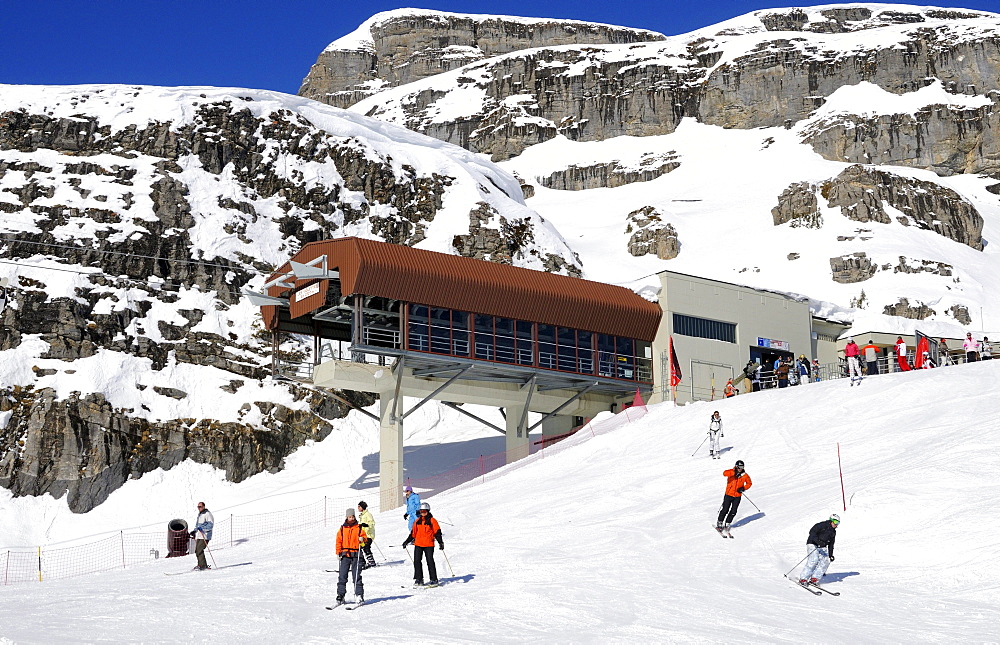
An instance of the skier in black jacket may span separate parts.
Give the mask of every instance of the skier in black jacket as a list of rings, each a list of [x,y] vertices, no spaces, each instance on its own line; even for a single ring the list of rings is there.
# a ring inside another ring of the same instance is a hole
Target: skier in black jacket
[[[811,584],[815,585],[825,574],[831,562],[835,560],[833,552],[836,536],[836,530],[840,522],[839,514],[832,514],[828,520],[817,523],[810,530],[807,542],[807,562],[801,573],[799,584],[806,585]]]

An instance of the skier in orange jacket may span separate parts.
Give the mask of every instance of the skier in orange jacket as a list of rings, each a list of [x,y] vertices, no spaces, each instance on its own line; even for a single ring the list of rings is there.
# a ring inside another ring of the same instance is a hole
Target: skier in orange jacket
[[[730,525],[737,512],[743,493],[753,485],[751,479],[744,469],[744,464],[743,460],[738,460],[733,469],[726,470],[722,473],[728,479],[723,503],[718,516],[716,528],[724,537],[730,537]]]
[[[418,513],[419,517],[415,522],[410,534],[403,543],[404,548],[411,543],[415,545],[413,561],[414,561],[414,586],[423,586],[423,573],[422,558],[426,555],[429,579],[428,586],[439,586],[434,557],[434,542],[436,538],[441,549],[444,549],[443,538],[439,524],[430,513],[430,505],[426,502],[421,502]]]
[[[336,537],[336,550],[339,560],[339,576],[338,580],[336,604],[339,605],[344,603],[348,578],[349,574],[353,574],[358,605],[363,603],[364,588],[361,574],[360,557],[361,528],[355,517],[355,512],[353,508],[347,508],[345,521],[338,531]]]

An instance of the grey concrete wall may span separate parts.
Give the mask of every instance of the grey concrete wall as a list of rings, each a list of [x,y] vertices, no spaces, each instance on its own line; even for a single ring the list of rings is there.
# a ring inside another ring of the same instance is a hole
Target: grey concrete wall
[[[654,355],[658,357],[669,348],[669,339],[673,329],[673,313],[736,324],[736,343],[674,335],[674,346],[683,375],[682,383],[677,387],[677,401],[681,403],[692,401],[692,384],[699,389],[710,387],[709,379],[715,374],[717,395],[719,399],[730,373],[738,375],[750,357],[750,348],[758,345],[758,337],[787,341],[791,352],[812,357],[811,316],[807,302],[798,302],[785,296],[681,274],[662,272],[660,276],[661,287],[660,304],[664,314],[654,345]],[[661,392],[661,372],[658,358],[655,373],[655,391]]]

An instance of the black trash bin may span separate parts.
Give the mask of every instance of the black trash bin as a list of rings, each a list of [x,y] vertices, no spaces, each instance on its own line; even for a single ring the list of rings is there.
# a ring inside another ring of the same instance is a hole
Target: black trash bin
[[[186,521],[182,519],[174,519],[168,522],[168,553],[167,558],[183,556],[188,555],[189,543],[189,534],[188,525]]]

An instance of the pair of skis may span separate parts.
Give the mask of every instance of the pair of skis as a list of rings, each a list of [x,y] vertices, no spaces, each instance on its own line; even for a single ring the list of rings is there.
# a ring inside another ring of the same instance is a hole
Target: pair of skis
[[[244,562],[240,563],[227,565],[216,567],[211,567],[203,570],[196,568],[184,571],[176,572],[168,572],[164,575],[180,575],[189,573],[209,571],[215,571],[228,568],[249,565],[253,562]]]
[[[730,538],[734,539],[734,536],[732,535],[730,530],[724,527],[713,526],[713,528],[719,533],[721,537],[726,538]]]
[[[363,599],[352,604],[349,604],[344,601],[340,601],[331,606],[326,607],[327,610],[334,610],[344,605],[346,610],[354,610],[364,605]]]
[[[793,584],[806,590],[814,595],[818,596],[824,593],[834,596],[839,596],[840,592],[831,591],[816,583],[807,582],[803,584],[795,580],[789,579]]]

